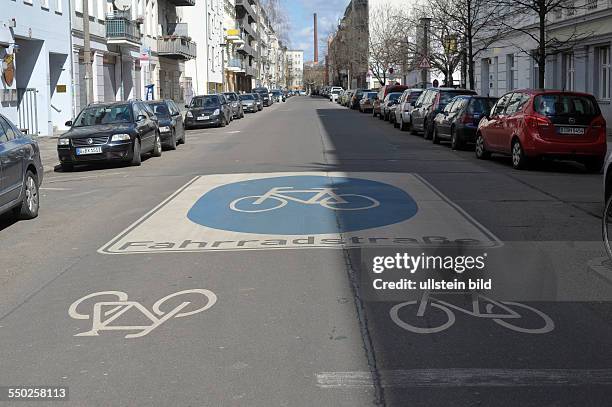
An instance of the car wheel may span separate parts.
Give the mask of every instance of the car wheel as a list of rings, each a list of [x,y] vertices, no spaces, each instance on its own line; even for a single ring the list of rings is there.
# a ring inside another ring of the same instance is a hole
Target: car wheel
[[[74,169],[74,165],[70,163],[62,163],[60,164],[62,171],[67,172],[72,172]]]
[[[393,120],[393,124],[394,128],[399,128],[400,126],[400,124],[396,121],[398,120]]]
[[[437,127],[434,124],[433,128],[434,126],[432,133],[432,137],[431,139],[433,144],[440,144],[440,141]]]
[[[176,150],[177,142],[175,130],[173,128],[169,143],[168,148],[170,150]]]
[[[133,156],[131,161],[131,165],[134,166],[140,166],[141,164],[141,147],[140,140],[136,137],[134,141],[133,152]]]
[[[224,115],[223,114],[221,118],[220,118],[218,127],[225,127],[227,123],[226,124],[226,119]]]
[[[241,113],[240,118],[244,118],[245,116],[244,110],[241,110]]]
[[[485,147],[485,143],[482,134],[478,133],[476,140],[475,153],[477,158],[480,159],[488,159],[490,156],[490,152],[487,151]]]
[[[451,146],[452,150],[459,150],[463,148],[463,140],[460,139],[456,132],[454,128],[451,128]]]
[[[384,117],[382,113],[379,113],[378,116],[380,120],[384,120]]]
[[[161,138],[159,134],[156,134],[156,137],[154,143],[154,147],[152,152],[152,156],[155,157],[160,157],[162,154],[162,149]]]
[[[527,167],[527,163],[528,159],[525,155],[520,142],[518,139],[515,139],[512,144],[511,148],[512,156],[512,162],[513,168],[518,169],[523,169]]]
[[[28,170],[25,175],[23,189],[23,199],[21,205],[14,210],[15,215],[20,219],[32,219],[38,216],[39,204],[39,193],[38,178],[32,171]]]
[[[186,142],[186,134],[184,131],[183,134],[181,141],[181,145],[182,144],[184,145]]]
[[[425,140],[429,140],[430,138],[429,129],[429,125],[428,127],[426,120],[423,125],[423,137]]]
[[[591,173],[600,173],[603,165],[605,161],[601,158],[597,157],[591,157],[584,160],[583,163],[586,168],[587,171]]]

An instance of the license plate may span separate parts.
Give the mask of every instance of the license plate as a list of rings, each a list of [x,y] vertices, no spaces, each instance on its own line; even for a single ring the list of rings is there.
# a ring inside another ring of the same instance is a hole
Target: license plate
[[[102,147],[86,147],[82,148],[77,148],[76,151],[76,155],[80,155],[95,154],[102,153]]]
[[[209,118],[209,116],[200,116],[196,119],[199,120],[208,120]]]
[[[560,134],[569,135],[584,135],[585,133],[585,128],[581,127],[559,127],[559,132]]]

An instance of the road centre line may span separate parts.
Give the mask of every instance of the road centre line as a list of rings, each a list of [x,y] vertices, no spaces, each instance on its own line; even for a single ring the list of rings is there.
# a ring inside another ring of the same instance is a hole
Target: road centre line
[[[612,369],[492,369],[470,368],[431,369],[389,370],[379,372],[378,377],[380,384],[383,388],[433,387],[530,387],[553,386],[575,386],[612,385]],[[323,372],[316,374],[316,383],[319,388],[336,389],[373,387],[373,380],[371,372],[361,371],[347,372]]]

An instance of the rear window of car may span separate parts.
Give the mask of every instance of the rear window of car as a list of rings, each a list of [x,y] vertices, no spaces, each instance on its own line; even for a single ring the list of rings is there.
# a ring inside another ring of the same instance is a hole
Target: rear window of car
[[[237,95],[233,93],[228,93],[224,94],[227,99],[231,101],[235,101],[238,100]]]
[[[543,95],[539,95],[534,98],[534,110],[542,115],[551,116],[583,115],[590,116],[597,116],[600,112],[596,100],[592,97],[584,95],[560,94],[547,94]]]
[[[399,99],[400,98],[402,94],[400,93],[392,93],[388,95],[390,101],[394,101]]]
[[[364,93],[364,98],[366,98],[366,97],[371,99],[375,97],[376,95],[377,97],[377,93],[375,92],[366,92],[368,93]]]
[[[169,116],[170,114],[169,110],[166,104],[161,102],[159,103],[149,103],[149,106],[152,107],[154,114],[160,116]]]
[[[478,113],[485,114],[489,113],[491,109],[495,103],[497,99],[493,98],[472,98],[468,107],[468,112],[471,114]]]
[[[241,95],[239,96],[240,100],[254,100],[254,96],[250,94],[244,94],[246,95]]]
[[[441,91],[440,94],[440,104],[442,105],[446,105],[450,100],[456,96],[470,94],[470,93],[463,92],[459,91]]]
[[[422,91],[419,91],[415,92],[411,92],[408,99],[409,102],[413,102],[417,100],[423,92]]]

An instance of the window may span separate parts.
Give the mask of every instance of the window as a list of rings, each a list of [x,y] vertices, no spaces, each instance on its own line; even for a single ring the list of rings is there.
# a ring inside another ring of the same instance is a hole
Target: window
[[[564,83],[563,90],[575,90],[575,58],[573,52],[570,52],[563,54]]]
[[[63,0],[56,0],[56,3],[55,10],[57,13],[61,13],[63,12],[62,1]]]
[[[0,144],[4,143],[8,141],[8,137],[6,133],[4,123],[5,125],[4,119],[0,117]]]
[[[41,8],[47,9],[48,11],[49,7],[49,1],[47,0],[40,0],[41,6]]]
[[[587,0],[586,5],[588,10],[592,10],[597,9],[597,4],[598,0]]]
[[[507,105],[505,110],[505,114],[511,115],[521,110],[525,104],[529,99],[528,95],[521,93],[514,93],[510,99]]]
[[[610,51],[610,47],[600,47],[598,51],[599,70],[598,68],[599,78],[598,76],[599,88],[598,95],[601,100],[610,100],[610,82],[611,76],[610,74],[611,70]]]
[[[566,8],[566,16],[570,17],[575,15],[575,11],[576,9],[575,5],[575,1],[571,1],[567,3]]]
[[[507,103],[511,97],[513,95],[511,94],[506,94],[497,102],[492,110],[491,115],[492,116],[500,115],[503,114],[505,108]]]
[[[516,88],[515,81],[518,81],[517,70],[516,58],[515,54],[509,54],[506,56],[507,72],[507,91],[510,91]]]

